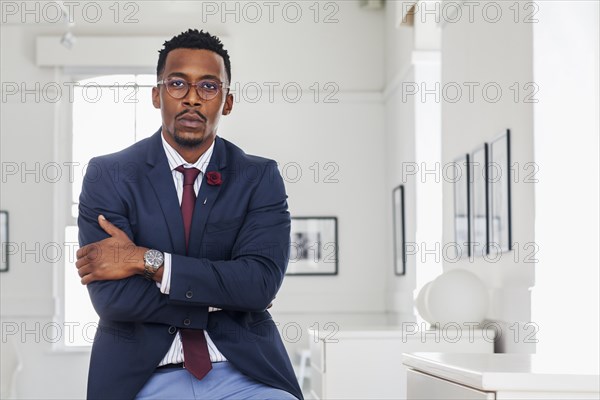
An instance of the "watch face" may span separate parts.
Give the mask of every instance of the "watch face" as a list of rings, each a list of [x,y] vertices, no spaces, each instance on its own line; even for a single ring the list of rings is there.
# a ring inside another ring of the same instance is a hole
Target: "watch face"
[[[155,250],[151,249],[153,250],[149,250],[145,253],[144,258],[145,264],[156,269],[160,267],[163,263],[164,262],[164,258],[162,252]]]

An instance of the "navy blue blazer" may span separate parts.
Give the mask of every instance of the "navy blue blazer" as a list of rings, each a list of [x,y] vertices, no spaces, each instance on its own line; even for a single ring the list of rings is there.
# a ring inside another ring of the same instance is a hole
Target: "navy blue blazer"
[[[284,184],[274,161],[246,154],[231,143],[217,136],[207,171],[218,171],[222,177],[222,185],[209,185],[203,177],[193,216],[188,255],[185,250],[184,226],[174,182],[162,144],[160,130],[152,136],[114,154],[93,158],[87,168],[80,198],[78,225],[80,246],[108,238],[96,221],[99,213],[125,232],[136,245],[172,253],[171,286],[169,295],[162,294],[156,284],[138,275],[120,280],[91,282],[88,288],[93,305],[100,318],[92,350],[88,381],[88,399],[132,399],[140,391],[170,347],[178,328],[205,329],[224,356],[241,372],[263,383],[287,391],[302,400],[302,394],[279,333],[267,309],[281,285],[289,259],[290,221]],[[208,313],[208,306],[219,307],[222,311]]]

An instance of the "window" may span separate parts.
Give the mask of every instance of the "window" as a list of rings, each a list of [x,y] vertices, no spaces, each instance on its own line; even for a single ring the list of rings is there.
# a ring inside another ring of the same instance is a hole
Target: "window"
[[[152,74],[145,75],[128,75],[106,75],[78,81],[78,85],[74,88],[72,108],[72,142],[71,158],[74,169],[82,172],[73,174],[73,179],[70,185],[71,195],[69,205],[71,212],[64,233],[66,243],[78,243],[77,217],[78,211],[78,201],[86,165],[92,157],[115,152],[151,135],[161,126],[160,111],[154,108],[151,101],[151,89],[155,84],[156,77]],[[66,260],[64,276],[64,322],[69,334],[64,335],[64,346],[90,346],[97,326],[98,317],[93,308],[86,287],[80,284],[79,276],[73,271],[73,260]]]

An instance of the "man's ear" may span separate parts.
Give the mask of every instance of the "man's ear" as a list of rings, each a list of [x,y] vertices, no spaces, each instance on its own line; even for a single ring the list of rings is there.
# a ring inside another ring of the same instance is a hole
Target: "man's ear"
[[[222,113],[222,115],[229,115],[231,112],[233,108],[233,106],[234,98],[232,94],[227,94],[224,107]]]
[[[161,107],[160,96],[160,92],[158,87],[153,87],[152,90],[152,102],[153,106],[157,109],[160,109]]]

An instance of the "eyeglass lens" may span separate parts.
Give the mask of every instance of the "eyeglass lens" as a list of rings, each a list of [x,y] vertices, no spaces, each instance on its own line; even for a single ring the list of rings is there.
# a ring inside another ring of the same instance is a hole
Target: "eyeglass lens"
[[[199,97],[205,100],[210,100],[216,97],[221,87],[221,83],[218,81],[210,79],[204,79],[194,84]],[[187,81],[180,79],[169,79],[165,81],[166,90],[175,98],[183,98],[188,94],[190,85]]]

